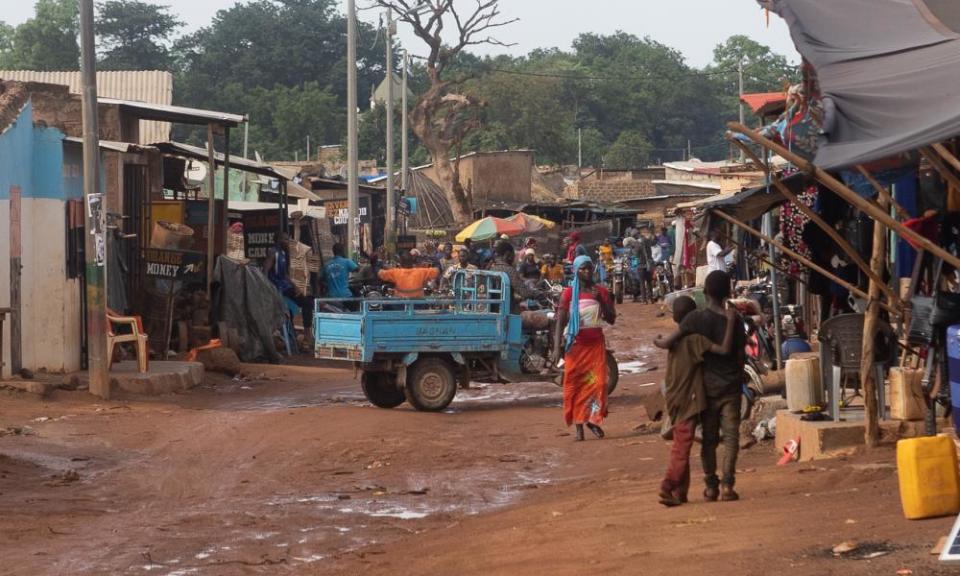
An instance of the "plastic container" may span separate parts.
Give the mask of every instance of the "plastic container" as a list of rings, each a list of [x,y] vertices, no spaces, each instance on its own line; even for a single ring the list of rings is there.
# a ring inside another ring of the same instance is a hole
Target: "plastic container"
[[[946,346],[948,373],[948,379],[950,383],[951,403],[953,407],[953,416],[954,426],[960,436],[960,325],[954,325],[947,328],[946,335]]]
[[[802,412],[806,407],[814,405],[823,406],[823,388],[821,382],[821,377],[819,357],[812,353],[794,354],[786,363],[785,380],[788,410],[792,412]]]
[[[899,367],[890,368],[890,392],[889,396],[890,406],[890,418],[896,420],[923,420],[926,413],[926,406],[921,381],[924,372],[918,369]]]
[[[897,445],[897,463],[901,501],[904,514],[907,519],[918,519],[954,515],[960,512],[960,479],[958,473],[956,449],[952,438],[945,436],[934,436],[900,440]]]

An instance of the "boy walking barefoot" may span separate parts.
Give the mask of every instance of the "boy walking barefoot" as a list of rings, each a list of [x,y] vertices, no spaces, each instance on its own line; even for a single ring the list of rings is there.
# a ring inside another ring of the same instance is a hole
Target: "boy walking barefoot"
[[[673,425],[673,442],[668,466],[659,494],[659,502],[667,507],[677,506],[686,502],[690,479],[690,464],[689,459],[699,414],[708,407],[704,385],[702,364],[706,353],[728,355],[732,346],[736,313],[734,309],[728,308],[725,312],[727,322],[723,342],[718,345],[699,333],[686,335],[679,328],[668,338],[659,337],[653,342],[657,347],[669,349],[666,377],[666,406]],[[679,326],[690,313],[696,311],[696,305],[692,298],[681,296],[673,304],[673,319]]]

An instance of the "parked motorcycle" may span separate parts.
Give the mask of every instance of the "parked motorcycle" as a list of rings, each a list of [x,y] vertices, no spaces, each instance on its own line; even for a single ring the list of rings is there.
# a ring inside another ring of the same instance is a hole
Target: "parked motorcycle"
[[[612,292],[614,299],[617,304],[622,304],[626,290],[627,277],[626,270],[628,265],[627,256],[619,256],[614,259],[611,276]]]

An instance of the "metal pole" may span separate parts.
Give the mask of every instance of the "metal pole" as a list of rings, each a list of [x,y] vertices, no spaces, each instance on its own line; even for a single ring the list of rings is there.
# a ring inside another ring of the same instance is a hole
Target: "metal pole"
[[[355,0],[347,0],[347,78],[348,136],[347,140],[348,154],[348,231],[347,249],[348,256],[352,257],[358,252],[358,225],[357,221],[359,198],[358,152],[357,119],[357,92],[356,13]]]
[[[582,128],[578,127],[578,179],[582,174]]]
[[[224,161],[223,168],[224,172],[223,181],[223,199],[222,208],[223,212],[222,221],[222,229],[223,245],[222,252],[225,256],[228,252],[229,216],[228,212],[229,208],[229,181],[230,159],[230,128],[225,126],[224,141]]]
[[[409,59],[407,51],[404,49],[403,56],[402,79],[402,132],[401,151],[402,161],[401,188],[402,192],[406,193],[408,189],[409,167],[408,132],[409,128],[408,123],[408,67]]]
[[[207,296],[208,302],[212,302],[212,287],[215,258],[216,213],[215,206],[215,174],[216,168],[214,143],[215,133],[213,124],[208,124],[207,144],[208,160],[207,188],[208,200],[207,239],[207,265],[206,269],[207,281]]]
[[[739,89],[738,87],[739,96],[738,100],[739,106],[739,121],[742,126],[745,122],[745,113],[743,101],[744,89],[743,66],[742,56],[738,63],[738,79]],[[745,162],[745,156],[743,151],[740,151],[740,161],[741,163]]]
[[[109,366],[107,362],[106,331],[106,231],[104,195],[100,192],[99,177],[98,98],[97,94],[96,65],[93,0],[80,0],[80,14],[82,59],[82,87],[83,163],[84,194],[86,199],[85,239],[86,322],[87,328],[88,350],[89,388],[91,393],[104,399],[110,398]]]
[[[781,345],[782,341],[782,334],[779,287],[779,269],[775,266],[771,266],[772,298],[774,329],[774,335],[776,366],[779,371],[783,366],[782,349]],[[773,228],[773,217],[772,212],[767,212],[763,217],[764,233],[773,238],[775,235]],[[770,189],[772,177],[769,164],[770,160],[770,155],[769,151],[765,151],[765,161],[767,165],[766,185],[768,194],[770,193]],[[773,244],[768,243],[769,258],[772,263],[777,263],[776,250]]]
[[[386,52],[386,69],[387,91],[386,114],[386,156],[387,168],[386,195],[386,230],[385,239],[388,255],[392,255],[395,251],[396,236],[395,213],[396,199],[394,181],[394,143],[393,139],[394,109],[393,60],[393,31],[392,10],[388,9],[386,13],[386,32],[385,36]]]

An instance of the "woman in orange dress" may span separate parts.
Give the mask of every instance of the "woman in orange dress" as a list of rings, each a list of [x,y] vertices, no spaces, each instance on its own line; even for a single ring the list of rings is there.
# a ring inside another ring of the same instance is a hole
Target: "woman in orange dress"
[[[606,349],[602,326],[603,322],[613,325],[616,318],[613,302],[607,289],[594,283],[594,262],[587,256],[578,256],[573,263],[573,283],[563,291],[558,309],[557,328],[555,336],[554,357],[563,359],[564,418],[567,426],[573,424],[576,428],[576,441],[584,440],[584,424],[599,438],[605,437],[601,425],[607,414],[607,380]]]

